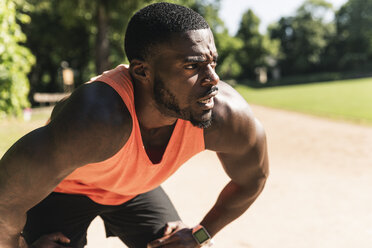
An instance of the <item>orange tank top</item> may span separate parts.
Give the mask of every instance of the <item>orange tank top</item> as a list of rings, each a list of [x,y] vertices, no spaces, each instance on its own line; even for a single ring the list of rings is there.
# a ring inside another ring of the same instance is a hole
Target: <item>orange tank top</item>
[[[144,148],[139,125],[135,110],[133,86],[131,78],[127,69],[124,65],[120,65],[114,69],[106,72],[90,81],[101,81],[111,86],[120,95],[127,107],[132,117],[133,125],[131,134],[125,145],[112,157],[104,161],[96,163],[88,164],[77,169],[68,176],[56,187],[54,191],[64,193],[85,195],[97,203],[107,205],[119,205],[135,197],[136,195],[147,192],[157,187],[169,177],[184,163],[191,157],[205,149],[204,142],[203,130],[194,126],[188,121],[178,119],[175,126],[169,142],[159,163],[153,164],[149,158]]]

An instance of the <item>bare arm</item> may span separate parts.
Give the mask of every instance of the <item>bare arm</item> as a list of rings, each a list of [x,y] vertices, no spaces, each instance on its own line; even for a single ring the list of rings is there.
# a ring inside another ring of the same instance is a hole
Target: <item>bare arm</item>
[[[246,211],[259,195],[263,189],[268,175],[268,158],[265,132],[261,124],[252,114],[248,105],[242,97],[234,90],[226,85],[222,85],[222,94],[218,101],[218,106],[216,116],[216,124],[214,128],[205,132],[206,148],[217,152],[219,158],[227,174],[231,179],[220,194],[217,201],[213,207],[204,218],[201,223],[208,231],[213,236],[225,226],[237,218]]]
[[[248,105],[245,101],[234,89],[222,82],[219,83],[220,92],[215,100],[214,115],[214,120],[212,126],[204,130],[204,138],[206,148],[216,152],[227,174],[232,179],[225,187],[220,194],[215,204],[202,220],[200,224],[204,226],[212,237],[225,226],[233,221],[244,213],[256,199],[263,189],[268,175],[268,161],[265,132],[261,124],[253,116]],[[192,229],[186,228],[180,223],[170,223],[167,225],[177,225],[171,232],[165,233],[165,236],[150,243],[148,247],[162,247],[168,245],[174,245],[172,247],[200,247],[191,235]]]
[[[209,213],[204,218],[201,223],[210,233],[213,236],[225,226],[237,218],[246,211],[259,195],[263,189],[268,175],[268,162],[265,137],[262,129],[260,130],[261,134],[258,135],[257,140],[250,148],[240,149],[243,154],[235,153],[225,153],[219,152],[217,153],[220,160],[231,180],[225,187],[221,193],[216,203]],[[261,129],[258,123],[256,127]]]
[[[25,212],[43,199],[57,186],[60,181],[75,169],[86,164],[105,160],[117,152],[125,143],[131,131],[131,121],[129,113],[119,95],[110,87],[102,83],[93,83],[81,87],[68,99],[54,116],[49,124],[26,135],[16,142],[6,153],[0,161],[0,248],[17,247],[18,237],[25,223]]]
[[[262,126],[258,120],[254,118],[246,102],[241,96],[228,86],[222,88],[229,92],[220,98],[220,107],[216,116],[216,128],[212,129],[206,133],[206,149],[215,150],[227,174],[232,179],[224,188],[214,206],[201,222],[212,236],[213,236],[225,226],[243,214],[256,199],[263,189],[268,175],[268,158],[265,132]]]

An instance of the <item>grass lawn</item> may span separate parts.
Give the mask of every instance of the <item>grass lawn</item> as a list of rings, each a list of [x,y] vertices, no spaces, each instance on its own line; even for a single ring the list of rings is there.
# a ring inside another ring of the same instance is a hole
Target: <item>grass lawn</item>
[[[25,121],[21,119],[13,118],[6,119],[0,121],[0,158],[11,145],[21,137],[27,133],[43,125],[44,125],[50,114],[52,108],[41,108],[39,109],[34,109],[33,112],[32,117],[30,121]]]
[[[241,85],[235,87],[244,97],[249,103],[254,104],[283,109],[296,111],[315,115],[337,119],[341,119],[358,123],[372,125],[372,78],[365,78],[361,79],[357,79],[317,83],[301,85],[283,86],[268,88],[254,89]]]

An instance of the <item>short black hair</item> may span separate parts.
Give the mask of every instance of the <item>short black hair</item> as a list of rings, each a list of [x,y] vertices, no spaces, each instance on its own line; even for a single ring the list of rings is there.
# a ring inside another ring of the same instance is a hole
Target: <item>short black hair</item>
[[[183,6],[164,2],[149,5],[135,13],[129,22],[126,32],[124,45],[126,54],[129,61],[136,59],[145,60],[149,54],[152,46],[164,42],[166,42],[172,33],[179,33],[192,30],[205,29],[209,28],[209,26],[205,19],[199,14],[191,9]]]

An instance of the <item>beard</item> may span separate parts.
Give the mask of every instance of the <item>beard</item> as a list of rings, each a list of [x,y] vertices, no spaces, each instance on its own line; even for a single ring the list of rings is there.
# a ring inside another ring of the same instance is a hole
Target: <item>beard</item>
[[[163,81],[155,76],[154,83],[154,97],[157,104],[159,108],[159,111],[165,115],[189,121],[192,125],[203,129],[208,127],[212,125],[213,114],[212,110],[204,110],[199,113],[195,111],[190,107],[183,109],[180,108],[178,101],[175,95],[168,90],[165,86]]]

